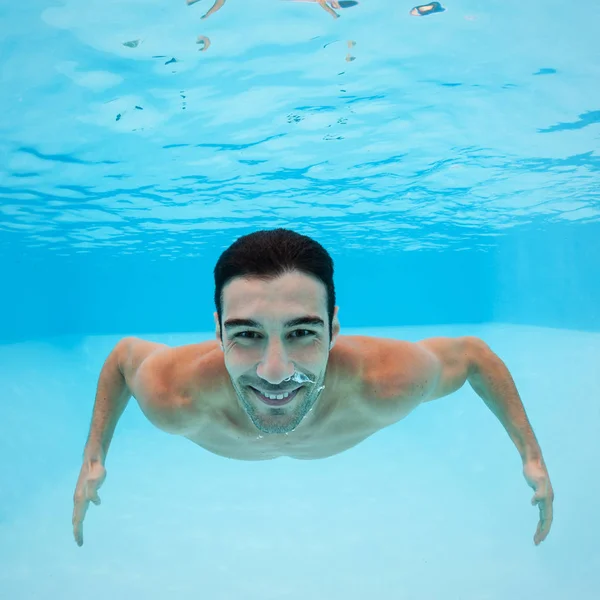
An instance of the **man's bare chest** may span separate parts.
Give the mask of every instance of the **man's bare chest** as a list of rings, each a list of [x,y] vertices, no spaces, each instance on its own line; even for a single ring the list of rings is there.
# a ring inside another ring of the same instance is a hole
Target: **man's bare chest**
[[[326,390],[311,414],[306,416],[297,428],[287,434],[264,433],[254,425],[243,410],[230,384],[215,387],[215,393],[199,398],[192,395],[168,395],[162,403],[154,394],[154,387],[147,386],[144,393],[136,395],[140,407],[148,419],[157,427],[167,432],[184,437],[214,454],[241,460],[267,460],[283,456],[306,460],[324,458],[340,453],[355,446],[381,429],[400,420],[418,404],[407,397],[405,401],[394,402],[395,409],[391,411],[372,406],[358,391],[359,387],[349,378],[333,377],[326,383]]]
[[[353,447],[380,430],[400,420],[414,408],[414,403],[407,402],[404,409],[384,416],[378,411],[369,410],[363,399],[350,394],[336,397],[327,409],[320,411],[318,406],[314,414],[310,414],[295,430],[288,433],[263,433],[253,425],[247,415],[237,413],[217,412],[194,431],[188,431],[183,436],[209,451],[219,455],[242,460],[267,460],[284,456],[304,460],[324,458],[340,453]]]
[[[186,438],[214,454],[240,460],[268,460],[281,457],[287,457],[306,460],[325,458],[335,455],[355,446],[380,429],[378,425],[364,418],[361,422],[349,419],[337,420],[333,422],[302,426],[296,430],[286,434],[269,434],[252,427],[246,428],[224,427],[215,422],[185,435]]]

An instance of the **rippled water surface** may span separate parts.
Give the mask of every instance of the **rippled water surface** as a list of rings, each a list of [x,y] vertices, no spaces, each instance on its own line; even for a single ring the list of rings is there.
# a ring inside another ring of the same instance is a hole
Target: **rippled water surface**
[[[600,215],[599,170],[600,70],[595,41],[600,5],[588,2],[571,9],[559,0],[542,2],[447,0],[444,12],[418,17],[409,14],[414,5],[400,0],[363,0],[358,5],[337,9],[337,20],[315,3],[274,0],[228,0],[220,10],[201,20],[212,4],[205,0],[188,6],[184,0],[32,0],[22,4],[4,2],[2,9],[0,124],[0,242],[66,255],[104,248],[121,255],[156,250],[167,256],[193,255],[217,233],[249,224],[257,227],[305,225],[305,233],[320,232],[321,241],[337,239],[346,247],[375,249],[486,248],[509,229],[532,222],[597,221]]]

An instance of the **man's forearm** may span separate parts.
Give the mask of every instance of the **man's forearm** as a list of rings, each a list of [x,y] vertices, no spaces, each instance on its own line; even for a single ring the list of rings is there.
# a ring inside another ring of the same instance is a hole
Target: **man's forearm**
[[[538,461],[543,460],[541,450],[527,416],[522,402],[512,377],[504,362],[483,342],[478,341],[475,345],[472,356],[470,373],[468,379],[472,387],[502,424],[518,450],[524,463],[531,461]]]
[[[126,407],[131,395],[121,368],[121,355],[123,351],[123,346],[120,342],[107,358],[102,368],[99,378],[90,429],[84,452],[84,458],[90,460],[99,460],[103,465],[107,454],[117,423]]]

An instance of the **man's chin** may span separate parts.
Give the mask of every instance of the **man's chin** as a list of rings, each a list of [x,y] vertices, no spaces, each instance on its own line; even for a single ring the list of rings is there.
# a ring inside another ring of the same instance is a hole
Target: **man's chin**
[[[277,402],[266,402],[260,396],[260,392],[249,386],[241,389],[238,396],[244,410],[254,425],[260,432],[270,434],[285,434],[290,433],[296,429],[312,409],[316,399],[309,398],[313,390],[311,385],[301,385],[297,390],[294,397],[286,402],[284,398]]]
[[[271,406],[266,404],[259,400],[254,399],[247,412],[254,425],[263,433],[275,434],[290,433],[299,425],[305,415],[299,414],[298,405],[292,401],[282,406]]]
[[[261,432],[267,434],[285,434],[293,432],[299,424],[301,419],[294,418],[294,415],[288,414],[276,415],[278,414],[260,415],[249,415],[256,428]]]

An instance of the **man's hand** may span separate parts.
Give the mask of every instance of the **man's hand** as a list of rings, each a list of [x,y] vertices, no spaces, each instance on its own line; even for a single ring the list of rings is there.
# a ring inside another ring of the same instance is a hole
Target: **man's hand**
[[[106,477],[106,470],[99,460],[94,460],[86,459],[83,463],[77,483],[74,495],[74,508],[72,521],[75,540],[79,547],[83,545],[83,523],[90,501],[97,505],[101,503],[98,492]]]
[[[540,518],[534,538],[534,542],[537,546],[547,537],[553,520],[553,507],[554,493],[544,461],[541,458],[536,460],[530,460],[525,463],[523,471],[526,481],[535,492],[531,504],[539,506]]]

